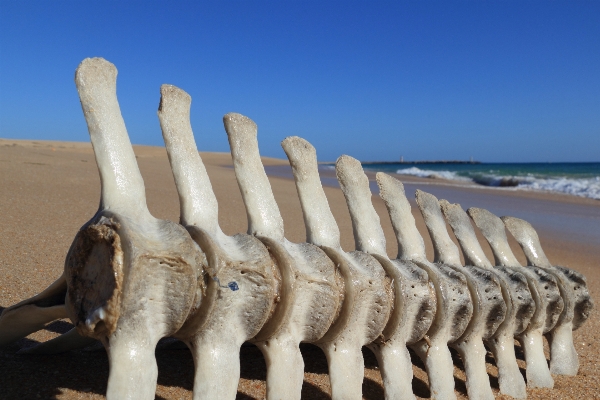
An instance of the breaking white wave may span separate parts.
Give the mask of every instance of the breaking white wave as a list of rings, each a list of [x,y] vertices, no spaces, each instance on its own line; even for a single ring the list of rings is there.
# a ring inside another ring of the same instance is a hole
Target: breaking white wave
[[[500,187],[514,187],[518,189],[545,191],[568,194],[595,199],[600,199],[600,177],[582,178],[552,177],[547,177],[541,178],[530,175],[526,176],[512,176],[462,172],[468,176],[462,176],[455,172],[443,170],[439,171],[427,170],[414,167],[403,169],[395,171],[399,174],[409,175],[428,178],[433,178],[460,181],[471,181],[485,186]]]
[[[584,179],[560,178],[549,178],[545,179],[535,178],[529,178],[519,179],[518,188],[525,188],[535,190],[543,190],[568,194],[595,199],[600,199],[600,177],[594,177],[596,178]]]
[[[395,172],[399,174],[409,175],[427,178],[442,179],[454,180],[471,181],[471,179],[464,177],[458,175],[457,173],[449,171],[443,171],[423,170],[416,167],[410,167],[412,168],[400,169]]]

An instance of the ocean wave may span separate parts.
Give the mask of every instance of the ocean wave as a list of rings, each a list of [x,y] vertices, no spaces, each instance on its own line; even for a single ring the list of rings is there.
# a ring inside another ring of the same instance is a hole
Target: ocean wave
[[[558,178],[549,178],[545,179],[533,178],[526,178],[519,182],[518,187],[535,190],[543,190],[568,194],[595,199],[600,199],[600,177],[588,179]]]
[[[397,170],[396,173],[401,174],[429,178],[445,179],[459,181],[470,181],[481,185],[495,187],[513,187],[517,189],[522,189],[540,191],[547,191],[567,194],[595,199],[600,199],[600,177],[584,178],[548,177],[541,178],[530,175],[526,176],[514,176],[486,174],[480,172],[474,173],[463,172],[466,176],[462,176],[455,172],[449,171],[440,171],[426,170],[415,167]]]
[[[450,171],[443,171],[423,170],[419,168],[415,167],[410,167],[412,168],[400,169],[395,172],[398,174],[410,175],[427,178],[442,179],[454,180],[471,181],[471,179],[460,176],[454,172]]]

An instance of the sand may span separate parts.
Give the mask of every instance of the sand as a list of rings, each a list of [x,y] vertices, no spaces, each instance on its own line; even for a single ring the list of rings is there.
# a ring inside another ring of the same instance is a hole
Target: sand
[[[90,143],[0,140],[0,310],[41,291],[61,274],[65,255],[77,231],[96,211],[100,193],[100,182]],[[411,177],[400,177],[405,182],[408,196],[412,197],[416,187],[467,207],[480,206],[505,215],[530,216],[550,260],[555,264],[571,267],[586,275],[592,298],[600,299],[600,243],[597,239],[600,226],[600,202],[571,196],[532,192],[495,190]],[[69,321],[57,321],[0,352],[0,399],[43,398],[72,399],[103,398],[108,376],[108,361],[103,349],[99,347],[52,356],[30,356],[17,354],[18,350],[52,338],[71,329]],[[551,390],[528,390],[529,399],[581,399],[600,398],[600,318],[596,308],[587,323],[573,334],[581,365],[577,377],[555,377],[555,388]],[[160,147],[134,146],[140,168],[145,181],[149,209],[155,217],[178,221],[178,200],[165,149]],[[221,226],[228,235],[246,231],[246,215],[228,153],[201,153],[219,201]],[[158,399],[191,399],[193,381],[193,362],[189,351],[165,342],[157,351],[159,371],[157,395]],[[286,237],[293,242],[304,242],[305,229],[294,183],[285,172],[286,160],[263,158],[271,174],[270,180],[285,223]],[[241,379],[238,391],[238,399],[263,399],[265,394],[265,363],[259,351],[252,345],[244,345],[241,355]],[[306,365],[303,399],[329,399],[330,393],[325,357],[317,347],[301,345]],[[325,191],[342,234],[342,245],[345,250],[353,250],[352,226],[342,193],[337,187],[326,187]],[[363,391],[365,399],[383,399],[381,379],[374,356],[365,349],[365,376]],[[395,256],[397,248],[391,225],[382,201],[375,195],[373,199],[387,238],[389,256]],[[418,397],[430,397],[423,365],[413,355],[414,369],[413,390]],[[467,398],[461,359],[455,357],[456,394],[460,398]],[[497,371],[490,355],[487,366],[493,389],[498,394]],[[428,256],[432,258],[432,248],[420,215],[413,209],[420,230],[426,241]],[[524,263],[524,257],[513,240],[514,253]],[[517,346],[520,367],[524,367],[523,354]],[[483,245],[490,258],[489,246]],[[332,171],[323,174],[331,179]]]

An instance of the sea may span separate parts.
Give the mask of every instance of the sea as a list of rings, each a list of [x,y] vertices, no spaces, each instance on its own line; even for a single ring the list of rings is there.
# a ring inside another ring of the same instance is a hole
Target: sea
[[[471,182],[485,186],[511,188],[515,190],[526,190],[556,192],[600,200],[600,163],[596,162],[582,163],[426,163],[363,163],[363,169],[429,178],[445,179],[454,181]]]

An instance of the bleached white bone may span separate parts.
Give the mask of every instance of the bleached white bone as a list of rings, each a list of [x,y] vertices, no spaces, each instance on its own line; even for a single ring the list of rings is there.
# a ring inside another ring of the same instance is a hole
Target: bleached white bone
[[[463,253],[466,265],[471,265],[492,271],[498,278],[502,288],[502,296],[507,308],[506,317],[493,336],[484,341],[491,349],[498,367],[498,377],[500,392],[515,398],[527,398],[526,385],[516,360],[514,342],[514,337],[523,332],[528,325],[535,311],[535,303],[529,290],[525,276],[510,267],[497,266],[493,268],[483,251],[477,238],[469,217],[459,204],[451,204],[444,200],[440,202],[445,218],[450,225],[458,241]]]
[[[329,206],[328,200],[322,187],[318,171],[317,157],[315,148],[307,141],[299,137],[293,136],[283,140],[281,144],[290,162],[295,182],[297,188],[306,228],[306,241],[315,245],[333,248],[340,247],[340,232]]]
[[[194,381],[194,399],[232,399],[236,396],[240,373],[239,351],[242,344],[256,335],[264,325],[273,310],[278,284],[276,268],[265,246],[252,235],[240,234],[230,237],[223,233],[218,222],[218,204],[204,165],[197,150],[190,122],[191,97],[184,91],[172,85],[162,85],[161,98],[158,114],[168,155],[180,200],[180,221],[206,255],[205,279],[199,280],[197,289],[202,300],[201,304],[193,309],[186,322],[175,336],[187,343],[193,354],[196,369]],[[233,290],[225,285],[230,282],[234,285]]]
[[[385,393],[387,399],[407,399],[414,398],[411,382],[413,376],[410,355],[406,346],[421,341],[434,320],[436,302],[435,291],[430,285],[428,274],[411,261],[390,260],[386,251],[386,243],[379,217],[373,206],[368,178],[365,174],[359,161],[351,157],[341,156],[336,165],[337,172],[352,220],[356,249],[373,255],[381,264],[386,272],[393,280],[393,287],[395,295],[393,311],[380,339],[369,345],[379,361]]]
[[[152,218],[146,207],[143,182],[124,125],[116,98],[116,70],[113,65],[102,59],[86,59],[78,67],[75,78],[99,168],[102,186],[102,192],[99,210],[93,218],[81,228],[67,255],[63,276],[41,294],[25,302],[35,307],[27,319],[37,319],[45,313],[46,323],[67,312],[77,329],[34,348],[30,352],[46,353],[66,350],[84,345],[90,341],[81,334],[102,340],[109,354],[110,373],[107,398],[153,398],[156,384],[156,363],[154,359],[154,347],[159,338],[175,331],[189,310],[194,293],[188,283],[190,276],[197,276],[196,265],[197,249],[184,231],[174,224]],[[20,308],[15,306],[4,315],[9,317]],[[65,291],[67,295],[65,307],[52,305],[65,303]],[[179,287],[173,294],[173,284]],[[171,282],[164,287],[165,278]]]
[[[67,291],[67,284],[64,271],[59,278],[47,288],[37,295],[5,309],[0,317],[0,348],[31,333],[43,329],[46,324],[55,320],[68,317],[65,305],[65,298]],[[68,334],[64,334],[43,343],[18,351],[23,354],[54,354],[88,346],[93,343],[95,339],[84,337],[74,327]]]
[[[66,309],[64,305],[67,288],[67,284],[64,272],[58,279],[42,292],[5,309],[0,316],[0,348],[9,344],[43,328],[48,323],[54,320],[67,317]]]
[[[399,253],[397,258],[406,261],[411,261],[427,272],[435,290],[437,302],[434,320],[424,339],[411,345],[425,365],[428,374],[431,397],[437,399],[455,399],[453,371],[454,367],[448,344],[461,336],[464,332],[472,316],[473,307],[465,276],[447,265],[430,263],[426,258],[424,242],[417,229],[410,205],[405,195],[402,183],[396,179],[383,173],[377,173],[376,177],[380,190],[380,195],[387,207],[398,242]]]
[[[588,291],[585,277],[577,271],[564,267],[551,265],[542,248],[536,230],[526,221],[512,217],[502,217],[503,222],[522,248],[530,265],[542,268],[556,278],[564,304],[564,308],[555,326],[547,335],[550,347],[550,372],[554,374],[572,376],[576,375],[579,367],[578,356],[573,342],[572,331],[581,326],[588,319],[593,303]]]
[[[196,297],[196,283],[202,274],[199,249],[182,227],[169,221],[155,219],[147,210],[144,185],[120,111],[116,95],[116,68],[103,58],[85,59],[76,70],[75,79],[97,162],[102,185],[100,207],[95,216],[81,228],[67,256],[65,270],[68,289],[66,305],[70,317],[80,334],[102,340],[108,354],[110,371],[107,392],[108,399],[150,399],[155,397],[157,369],[154,353],[159,338],[173,335],[184,323]]]
[[[431,323],[434,310],[435,296],[429,292],[427,275],[420,271],[412,272],[415,276],[413,288],[408,290],[409,294],[404,292],[406,281],[387,257],[384,250],[383,255],[375,254],[375,258],[386,268],[392,270],[392,274],[388,273],[397,289],[395,291],[398,296],[394,301],[394,312],[390,316],[381,336],[370,346],[377,356],[381,369],[386,399],[414,398],[410,382],[412,378],[412,367],[405,343],[415,337],[421,338]],[[282,144],[291,163],[307,227],[307,240],[316,242],[331,249],[339,249],[339,232],[330,210],[319,178],[316,154],[314,147],[304,139],[297,137],[288,137]],[[337,172],[342,186],[345,190],[347,184],[354,189],[356,182],[349,182],[343,167]],[[420,297],[403,308],[402,301],[404,297],[411,296],[411,301],[414,293]],[[380,236],[373,236],[378,244],[383,240],[382,231]],[[430,303],[422,304],[426,295]],[[423,282],[417,282],[418,277],[424,280],[424,289],[422,286]],[[413,309],[418,300],[420,308]],[[350,206],[351,216],[354,210]],[[357,250],[364,250],[357,246]],[[427,293],[422,295],[423,290]]]
[[[323,251],[313,244],[305,243],[298,244],[289,242],[284,236],[283,222],[260,158],[257,139],[257,126],[252,120],[239,114],[230,113],[223,118],[230,144],[235,172],[248,215],[248,232],[257,236],[267,247],[276,260],[281,274],[281,284],[278,296],[281,300],[277,305],[271,318],[252,341],[263,351],[267,365],[267,398],[272,399],[300,399],[303,379],[304,364],[299,348],[299,342],[314,343],[322,339],[335,319],[340,303],[343,288],[340,284],[335,265]],[[339,372],[333,367],[329,370],[334,375]]]
[[[489,243],[494,255],[496,264],[514,268],[525,276],[528,281],[529,288],[536,305],[536,310],[527,327],[518,337],[523,349],[526,363],[527,387],[536,387],[553,388],[554,381],[550,373],[543,348],[543,335],[555,326],[557,320],[563,309],[564,304],[557,285],[556,279],[541,268],[533,267],[522,267],[512,252],[508,243],[505,227],[501,219],[485,209],[477,208],[469,208],[468,213]]]
[[[417,190],[416,199],[433,242],[437,262],[441,262],[457,270],[465,275],[473,304],[473,316],[464,333],[451,344],[461,355],[465,368],[467,392],[470,398],[483,399],[494,399],[486,369],[485,358],[486,350],[482,341],[493,336],[505,317],[506,305],[502,297],[501,288],[498,278],[488,270],[472,266],[461,266],[458,249],[449,236],[439,203],[436,197],[431,194]]]
[[[57,354],[79,348],[83,348],[98,342],[96,339],[84,336],[81,335],[76,328],[72,328],[67,332],[57,337],[29,348],[19,350],[18,354]]]
[[[47,307],[39,307],[34,304],[27,304],[11,310],[5,310],[0,321],[0,340],[3,345],[11,343],[43,328],[47,323],[58,319],[67,317],[67,313],[64,305],[51,306]]]
[[[390,285],[380,264],[372,257],[360,251],[346,253],[341,248],[339,240],[339,230],[330,209],[319,178],[315,148],[306,141],[297,137],[290,137],[283,141],[282,145],[290,161],[296,184],[305,221],[308,241],[319,245],[336,264],[344,282],[344,292],[343,303],[337,318],[324,337],[316,343],[326,353],[333,399],[361,399],[364,364],[361,348],[379,337],[384,328],[389,316],[392,300],[389,295]]]
[[[158,112],[157,112],[171,167],[178,193],[180,204],[180,223],[185,226],[197,225],[214,237],[218,235],[221,240],[227,240],[221,230],[218,221],[218,203],[208,176],[206,169],[198,152],[191,125],[190,118],[191,96],[183,90],[173,85],[163,84],[160,89],[161,95]]]

